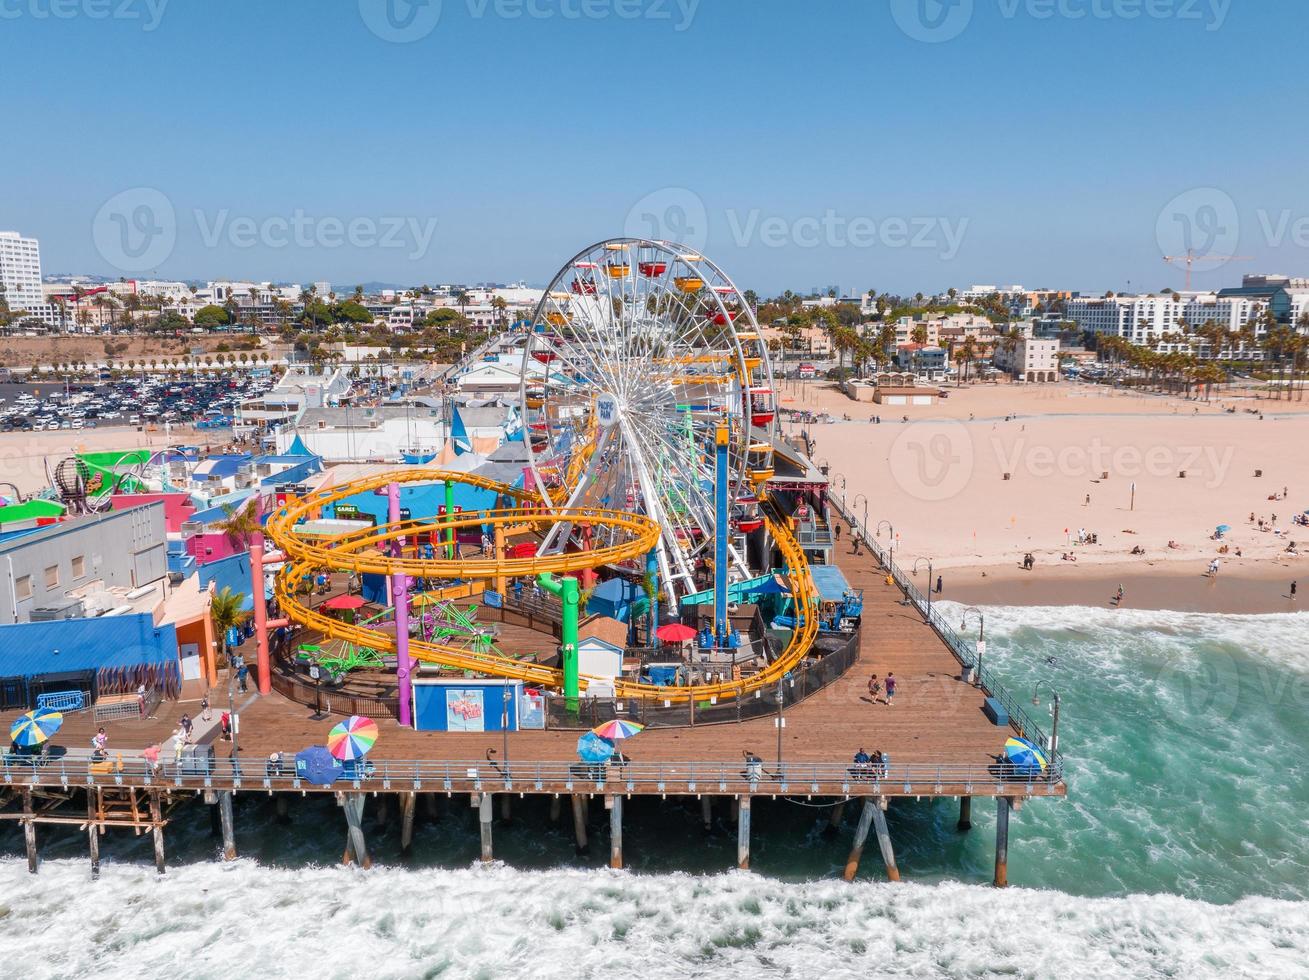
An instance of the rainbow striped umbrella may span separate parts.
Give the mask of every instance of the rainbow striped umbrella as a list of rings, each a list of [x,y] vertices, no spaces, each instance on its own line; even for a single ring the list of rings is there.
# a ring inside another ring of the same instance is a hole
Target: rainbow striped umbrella
[[[1004,751],[1006,760],[1018,774],[1028,776],[1039,775],[1046,770],[1048,763],[1043,750],[1025,738],[1011,737],[1005,742]]]
[[[612,741],[628,738],[641,732],[645,726],[637,723],[621,719],[616,719],[604,723],[592,729],[593,733],[602,738]]]
[[[327,747],[332,756],[343,761],[360,759],[374,746],[379,734],[378,725],[371,719],[360,716],[353,716],[331,728],[327,740]]]
[[[20,716],[11,727],[10,734],[11,742],[19,746],[28,747],[42,744],[61,727],[63,719],[61,712],[40,708]]]

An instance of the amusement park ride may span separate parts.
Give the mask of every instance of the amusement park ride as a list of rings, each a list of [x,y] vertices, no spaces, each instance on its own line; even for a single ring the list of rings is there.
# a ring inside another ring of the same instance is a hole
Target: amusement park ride
[[[637,581],[649,597],[651,622],[658,625],[661,599],[672,612],[709,577],[715,594],[708,646],[731,651],[742,643],[730,621],[729,589],[778,567],[789,591],[790,640],[751,673],[732,672],[729,680],[673,687],[626,679],[614,682],[614,697],[668,702],[743,697],[777,682],[811,650],[819,627],[818,600],[804,552],[767,487],[774,474],[775,406],[769,357],[752,310],[731,280],[712,262],[682,245],[638,239],[616,239],[582,250],[554,277],[537,310],[525,351],[520,396],[528,461],[523,488],[468,475],[415,468],[358,480],[287,501],[268,517],[265,531],[281,554],[264,555],[262,541],[255,546],[255,595],[263,596],[261,565],[284,560],[275,582],[279,605],[287,618],[344,645],[395,657],[402,723],[409,723],[411,675],[419,662],[556,690],[571,700],[583,696],[590,679],[578,673],[577,638],[582,593],[601,575]],[[562,626],[558,668],[507,657],[465,613],[451,617],[452,599],[494,591],[503,596],[509,580],[528,580],[561,600]],[[328,569],[386,576],[390,589],[391,615],[353,624],[314,608],[294,587],[302,576]],[[298,526],[350,497],[370,492],[389,496],[387,523],[317,539],[300,533]],[[398,501],[402,484],[446,483],[447,508],[428,520],[402,520]],[[459,512],[451,505],[455,484],[491,492],[496,502],[490,509]],[[257,602],[261,688],[269,684],[267,625]],[[459,532],[495,545],[477,557],[458,556]],[[414,542],[443,542],[420,550]]]

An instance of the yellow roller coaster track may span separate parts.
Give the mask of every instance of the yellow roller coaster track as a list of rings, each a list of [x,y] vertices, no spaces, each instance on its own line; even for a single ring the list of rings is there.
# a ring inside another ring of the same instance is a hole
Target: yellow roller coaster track
[[[302,575],[323,568],[390,575],[399,572],[416,578],[462,580],[570,573],[638,558],[648,553],[659,540],[659,525],[644,516],[616,511],[591,509],[545,512],[537,495],[469,474],[413,469],[353,481],[291,501],[268,518],[266,533],[290,559],[276,578],[276,593],[282,610],[293,620],[330,638],[394,654],[395,638],[383,631],[343,622],[308,606],[294,591]],[[305,539],[294,532],[297,522],[314,516],[321,507],[396,484],[443,482],[447,480],[490,491],[518,502],[519,507],[465,512],[448,519],[400,522],[324,538]],[[624,540],[588,551],[519,558],[478,559],[410,558],[385,556],[377,546],[420,533],[487,525],[542,530],[556,523],[615,528],[628,533]],[[786,523],[766,515],[767,525],[783,554],[790,576],[797,626],[785,651],[762,671],[745,679],[680,688],[628,682],[615,683],[615,696],[673,701],[741,697],[773,684],[796,666],[812,645],[818,631],[818,600],[804,552]],[[410,639],[409,652],[418,661],[556,688],[563,686],[563,671],[493,654]]]

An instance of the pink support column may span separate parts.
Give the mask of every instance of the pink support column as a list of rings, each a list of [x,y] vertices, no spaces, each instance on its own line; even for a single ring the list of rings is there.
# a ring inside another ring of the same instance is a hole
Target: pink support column
[[[398,709],[398,719],[401,726],[408,727],[412,724],[411,704],[412,698],[411,672],[414,666],[409,654],[409,579],[404,573],[396,572],[391,579],[392,601],[396,631],[397,675],[399,704]],[[400,522],[400,484],[391,482],[387,487],[388,505],[388,522],[394,525]],[[401,553],[401,548],[397,543],[393,549],[393,554]]]
[[[257,647],[257,689],[262,696],[271,693],[271,671],[268,636],[268,625],[263,566],[264,554],[264,538],[262,530],[257,530],[252,537],[250,547],[252,599]],[[256,489],[254,504],[256,517],[262,521],[263,502],[261,496]]]

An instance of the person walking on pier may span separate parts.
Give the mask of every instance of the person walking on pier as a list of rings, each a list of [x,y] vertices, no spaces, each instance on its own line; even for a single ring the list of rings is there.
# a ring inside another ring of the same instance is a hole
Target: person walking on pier
[[[885,702],[888,706],[892,706],[897,684],[896,680],[892,672],[888,672],[885,682],[885,692],[886,690]]]
[[[867,688],[873,703],[877,703],[882,691],[882,685],[876,673],[870,676]]]
[[[248,693],[248,668],[244,661],[241,661],[237,669],[237,677],[240,693]]]

